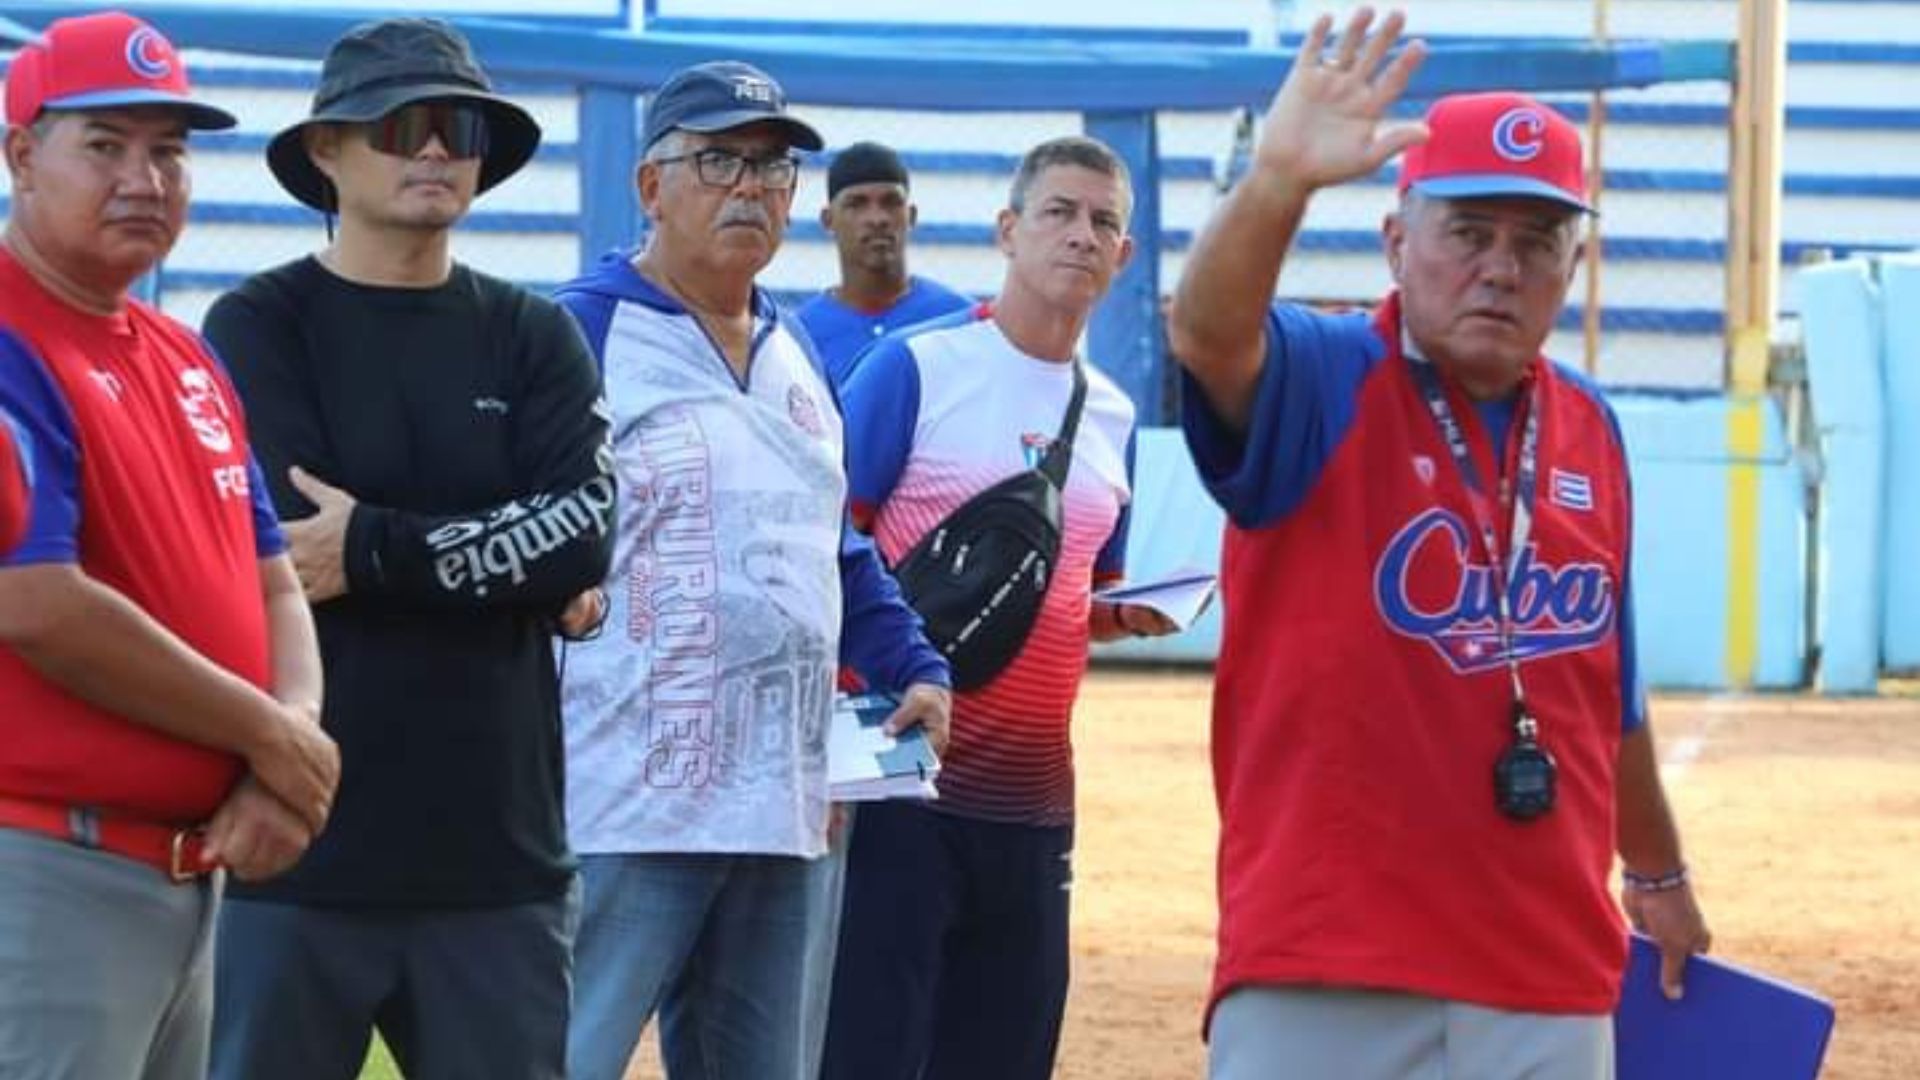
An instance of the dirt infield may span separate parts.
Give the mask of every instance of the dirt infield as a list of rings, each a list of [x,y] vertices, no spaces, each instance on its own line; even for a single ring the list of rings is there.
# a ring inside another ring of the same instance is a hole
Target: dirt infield
[[[1719,955],[1816,989],[1836,1001],[1840,1017],[1824,1076],[1830,1080],[1910,1080],[1920,1076],[1920,699],[1831,702],[1812,698],[1670,699],[1656,701],[1654,717],[1663,760]],[[1206,757],[1208,679],[1204,674],[1108,671],[1089,678],[1075,722],[1080,781],[1073,987],[1057,1076],[1066,1080],[1171,1080],[1204,1076],[1204,1052],[1196,1031],[1209,975],[1214,921],[1212,861],[1216,824]],[[658,1078],[650,1045],[630,1076]]]
[[[1654,704],[1656,734],[1719,955],[1816,989],[1836,1001],[1839,1018],[1825,1076],[1831,1080],[1912,1080],[1920,1075],[1920,700],[1829,701],[1807,698],[1665,698]],[[1212,952],[1212,845],[1216,828],[1205,755],[1207,684],[1205,676],[1102,672],[1089,681],[1075,722],[1081,782],[1074,985],[1058,1076],[1075,1080],[1162,1080],[1203,1076],[1205,1056],[1195,1034]]]

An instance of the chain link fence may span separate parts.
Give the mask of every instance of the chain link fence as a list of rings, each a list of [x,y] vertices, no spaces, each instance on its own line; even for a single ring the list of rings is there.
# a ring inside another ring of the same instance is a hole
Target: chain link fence
[[[238,116],[241,125],[230,132],[196,133],[191,141],[193,190],[186,229],[156,279],[162,309],[195,327],[214,298],[249,274],[310,254],[327,244],[327,224],[322,215],[295,202],[273,179],[264,157],[271,136],[307,116],[319,66],[189,50],[185,55],[198,89],[211,101]],[[533,113],[546,132],[540,152],[529,166],[479,199],[455,235],[455,256],[487,273],[546,288],[572,277],[579,267],[576,92],[565,86],[509,87],[514,99]],[[0,175],[0,198],[11,194],[5,177]]]
[[[1600,174],[1599,257],[1573,286],[1567,319],[1549,345],[1554,356],[1592,368],[1606,383],[1715,389],[1724,381],[1729,84],[1707,81],[1547,99],[1587,129]],[[324,220],[286,197],[264,167],[264,147],[273,132],[307,114],[316,65],[190,51],[198,82],[243,120],[240,131],[195,139],[196,192],[189,228],[159,279],[163,307],[194,324],[213,297],[248,273],[305,254],[325,244]],[[1797,55],[1790,71],[1785,254],[1789,263],[1831,249],[1920,244],[1920,124],[1899,110],[1913,130],[1877,127],[1869,102],[1887,102],[1883,71],[1843,52]],[[920,216],[910,255],[913,270],[979,296],[995,292],[1003,270],[992,227],[1020,154],[1042,139],[1085,129],[1079,112],[978,112],[978,101],[956,102],[956,112],[814,106],[795,106],[824,132],[830,149],[868,138],[900,148],[912,172]],[[578,90],[551,84],[504,87],[539,118],[547,137],[534,164],[479,200],[455,238],[456,255],[485,271],[544,288],[574,275],[581,265],[582,184],[631,186],[631,174],[580,177]],[[1414,31],[1437,45],[1541,38],[1732,39],[1738,0],[1610,0],[1601,19],[1597,0],[1424,0],[1411,11]],[[1389,285],[1378,239],[1380,220],[1394,203],[1391,170],[1317,197],[1280,286],[1286,297],[1370,303]],[[1162,287],[1170,290],[1194,235],[1246,160],[1251,118],[1245,113],[1166,111],[1156,118],[1162,167]],[[784,295],[800,297],[837,281],[836,252],[817,219],[825,194],[823,159],[806,168],[795,202],[793,234],[763,280]],[[1847,4],[1799,5],[1814,33],[1863,49],[1876,31]],[[1316,7],[1255,0],[1282,43],[1292,43]],[[1341,20],[1356,4],[1334,3],[1325,9]],[[1597,334],[1587,334],[1587,309],[1597,312]],[[1425,103],[1406,102],[1404,113],[1418,116]]]
[[[1615,384],[1698,389],[1720,388],[1724,373],[1730,85],[1708,81],[1598,94],[1544,96],[1588,132],[1603,213],[1595,224],[1596,256],[1583,267],[1548,351]],[[991,292],[1001,270],[989,227],[1019,153],[1041,138],[1082,129],[1077,114],[905,113],[879,109],[828,109],[816,115],[832,146],[874,138],[908,151],[921,223],[913,255],[915,268],[973,293]],[[1575,38],[1724,40],[1731,43],[1737,28],[1737,0],[1425,0],[1410,11],[1413,32],[1440,46],[1499,39],[1523,50],[1526,39]],[[1283,296],[1335,304],[1369,303],[1391,286],[1378,241],[1381,219],[1394,205],[1392,166],[1377,177],[1318,195],[1279,286]],[[1162,167],[1163,286],[1172,288],[1192,237],[1245,165],[1257,114],[1168,112],[1157,116]],[[782,288],[807,290],[835,277],[831,246],[817,230],[800,229],[774,271]],[[1254,29],[1290,46],[1323,9],[1341,23],[1359,3],[1319,6],[1274,1]],[[803,189],[796,216],[816,210],[823,188],[816,177]],[[1427,103],[1408,101],[1402,115],[1417,117]]]

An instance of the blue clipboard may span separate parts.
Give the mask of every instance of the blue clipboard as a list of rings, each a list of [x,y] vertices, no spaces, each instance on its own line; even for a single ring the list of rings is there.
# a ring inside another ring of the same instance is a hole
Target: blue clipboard
[[[1685,997],[1677,1002],[1667,1000],[1659,987],[1660,953],[1650,940],[1634,934],[1615,1024],[1617,1080],[1811,1080],[1818,1076],[1835,1019],[1833,1004],[1803,989],[1707,956],[1691,956],[1685,971]]]

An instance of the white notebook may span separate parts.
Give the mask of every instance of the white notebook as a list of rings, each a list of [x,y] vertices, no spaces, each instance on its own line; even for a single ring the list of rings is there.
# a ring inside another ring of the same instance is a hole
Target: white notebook
[[[1150,581],[1125,583],[1094,592],[1093,599],[1110,603],[1137,605],[1152,608],[1185,630],[1202,615],[1213,599],[1217,590],[1217,579],[1214,574],[1194,569],[1182,569]]]

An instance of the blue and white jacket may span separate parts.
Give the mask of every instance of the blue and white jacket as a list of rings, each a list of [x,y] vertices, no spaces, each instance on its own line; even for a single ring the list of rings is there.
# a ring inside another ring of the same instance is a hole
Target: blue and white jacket
[[[616,253],[557,293],[601,361],[620,491],[606,628],[597,640],[569,648],[562,685],[568,772],[567,813],[571,844],[580,853],[715,852],[816,856],[824,852],[828,806],[824,739],[840,666],[848,666],[878,688],[949,682],[945,664],[927,642],[868,539],[847,526],[843,426],[838,406],[806,333],[758,289],[753,298],[756,326],[744,384],[692,313],[632,269],[630,253]]]

